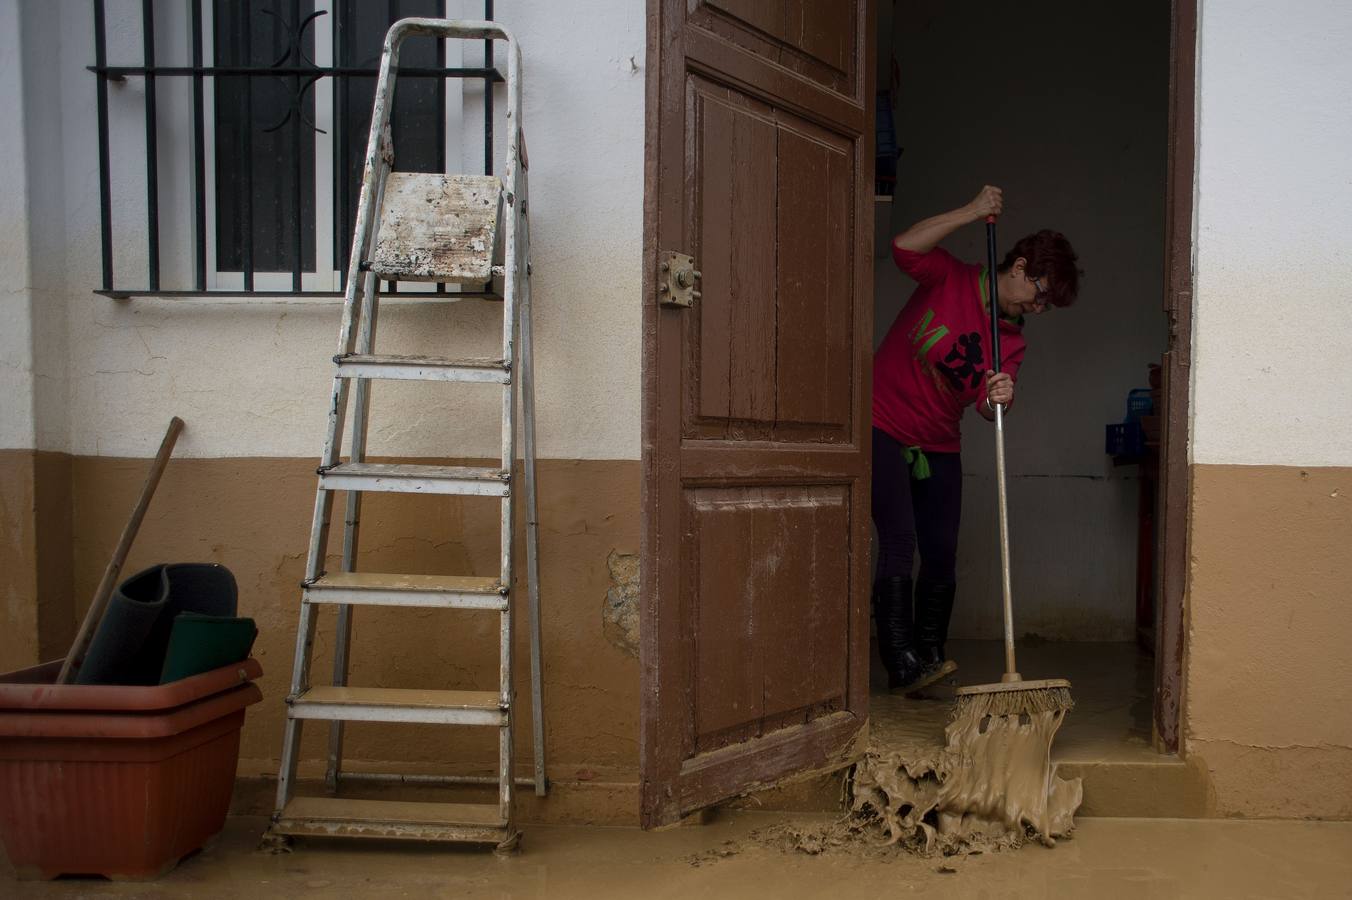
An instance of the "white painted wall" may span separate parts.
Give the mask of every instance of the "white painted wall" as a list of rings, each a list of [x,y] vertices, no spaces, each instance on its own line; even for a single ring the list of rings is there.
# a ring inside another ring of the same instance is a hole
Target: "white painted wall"
[[[84,69],[94,57],[90,4],[22,1],[24,15],[51,29],[53,77],[33,85],[25,128],[33,129],[33,108],[52,111],[40,145],[50,168],[60,171],[65,195],[31,211],[30,221],[59,235],[60,259],[42,261],[61,281],[52,299],[62,311],[61,329],[42,343],[65,362],[53,448],[94,455],[151,455],[170,415],[179,414],[189,424],[175,452],[181,456],[318,456],[321,445],[341,305],[256,299],[231,301],[109,300],[90,294],[100,281],[94,77]],[[533,1],[501,4],[498,18],[516,33],[525,55],[525,125],[530,155],[539,453],[558,458],[638,458],[640,451],[639,376],[644,60],[643,6],[619,0],[593,0],[583,5]],[[499,394],[490,387],[380,384],[373,405],[371,452],[414,455],[497,455]],[[119,284],[144,285],[143,83],[134,78],[109,90],[114,152],[114,235]],[[500,339],[498,307],[487,304],[392,303],[384,307],[378,349],[388,352],[488,356]],[[161,86],[160,187],[170,220],[187,187],[188,170],[173,156],[190,152],[188,122],[175,125],[171,109],[184,103],[171,86]],[[140,64],[140,2],[110,0],[108,7],[109,63]],[[161,63],[187,62],[171,55],[185,44],[170,14],[176,3],[162,4],[156,43]],[[188,228],[162,223],[165,271],[187,267]],[[478,87],[465,86],[466,166],[479,165]],[[9,335],[0,339],[0,359],[10,360]],[[468,1],[465,11],[478,18],[482,5]],[[5,266],[19,256],[3,246]],[[8,195],[0,212],[12,221]]]
[[[47,96],[61,76],[55,55],[43,50],[59,42],[60,16],[35,14],[36,7],[7,0],[0,5],[0,107],[23,126],[6,128],[0,138],[0,160],[4,161],[7,181],[0,203],[0,330],[0,448],[53,450],[65,447],[66,341],[63,229],[65,182],[61,166],[61,116]]]
[[[1292,7],[1242,0],[1203,0],[1200,13],[1199,122],[1192,455],[1195,463],[1315,466],[1352,466],[1352,218],[1352,53],[1352,6],[1342,0],[1308,0]]]
[[[36,446],[36,427],[33,404],[32,300],[28,262],[28,196],[26,151],[23,129],[4,128],[0,130],[0,159],[6,159],[10,178],[5,190],[0,190],[0,296],[0,449],[31,449]],[[17,116],[24,109],[20,18],[18,6],[12,2],[0,4],[0,109]]]
[[[26,100],[24,137],[26,144],[30,248],[29,267],[33,314],[34,379],[33,394],[36,447],[42,450],[62,450],[69,444],[69,420],[67,414],[69,368],[67,271],[69,267],[64,222],[72,201],[81,202],[83,198],[71,196],[62,153],[51,151],[66,144],[66,127],[60,106],[44,101],[45,85],[51,83],[70,88],[70,73],[63,71],[60,58],[49,50],[61,45],[61,19],[52,15],[35,15],[31,2],[23,10],[23,58]]]
[[[1147,363],[1158,361],[1166,339],[1162,300],[1169,3],[1162,1],[1123,5],[1089,5],[1063,0],[1029,5],[980,0],[906,0],[896,6],[893,33],[901,79],[898,125],[901,156],[896,200],[880,206],[876,269],[875,340],[884,334],[914,287],[890,261],[889,237],[916,220],[962,205],[986,182],[1005,188],[1006,211],[999,224],[1001,255],[1018,237],[1043,227],[1061,229],[1074,244],[1086,274],[1077,305],[1030,320],[1025,330],[1029,348],[1007,434],[1017,633],[1035,632],[1051,638],[1118,641],[1134,635],[1137,467],[1113,468],[1103,451],[1104,425],[1122,420],[1128,390],[1147,385]],[[995,525],[993,434],[985,421],[971,411],[964,423],[964,501],[959,563],[960,594],[952,626],[957,637],[1000,637],[999,572]],[[961,259],[985,262],[985,227],[974,224],[944,244]]]

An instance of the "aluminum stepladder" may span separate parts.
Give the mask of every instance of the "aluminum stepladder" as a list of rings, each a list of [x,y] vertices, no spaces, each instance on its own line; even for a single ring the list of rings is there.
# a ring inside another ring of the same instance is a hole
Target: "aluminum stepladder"
[[[271,840],[297,835],[391,838],[492,844],[511,850],[519,837],[514,823],[512,599],[515,595],[513,549],[516,495],[512,472],[516,454],[517,381],[521,391],[529,621],[535,778],[520,780],[545,795],[539,613],[533,379],[531,348],[526,160],[523,146],[520,50],[510,32],[494,22],[415,19],[398,20],[387,32],[380,66],[353,239],[330,407],[305,574]],[[389,126],[400,45],[414,34],[442,39],[497,40],[507,44],[507,160],[504,177],[392,172],[394,153]],[[498,690],[409,690],[347,686],[352,607],[361,605],[478,610],[501,616]],[[501,497],[501,567],[497,577],[385,574],[355,571],[362,492],[392,492]],[[497,468],[366,463],[365,458],[370,381],[376,379],[495,383],[502,386],[501,459]],[[502,356],[497,359],[458,359],[375,354],[379,279],[489,286],[496,275],[502,279]],[[497,777],[392,775],[341,772],[344,721],[496,727],[500,736]],[[326,782],[332,791],[344,780],[497,784],[497,803],[434,803],[296,796],[302,722],[313,719],[331,722]],[[310,668],[318,605],[336,605],[338,618],[332,686],[311,685]],[[335,491],[348,491],[341,572],[324,571]],[[355,394],[348,462],[341,457],[349,394]],[[494,265],[495,248],[501,248],[502,265]]]

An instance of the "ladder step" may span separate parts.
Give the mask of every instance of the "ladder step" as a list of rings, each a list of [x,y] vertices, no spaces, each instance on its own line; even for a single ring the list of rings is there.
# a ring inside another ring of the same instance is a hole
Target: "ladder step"
[[[376,379],[491,383],[509,384],[511,380],[509,370],[502,359],[447,359],[434,357],[416,356],[350,354],[334,357],[339,373],[342,377]]]
[[[509,495],[508,475],[504,470],[495,468],[390,464],[354,463],[348,462],[320,470],[320,488],[327,490],[344,490],[462,495],[482,495],[504,497]]]
[[[434,803],[318,797],[295,797],[286,804],[272,830],[280,834],[300,836],[347,837],[481,843],[498,843],[505,839],[507,823],[502,820],[497,804]]]
[[[328,720],[500,726],[507,724],[507,710],[501,705],[500,694],[491,691],[430,690],[337,686],[313,686],[294,698],[288,698],[291,718]]]
[[[498,224],[503,191],[502,180],[496,176],[401,172],[391,172],[387,178],[370,270],[387,280],[475,284],[488,283],[495,273],[493,263],[499,243]]]
[[[394,297],[404,300],[426,300],[438,302],[450,302],[470,300],[480,300],[492,302],[501,302],[504,298],[501,292],[493,290],[461,290],[433,293],[411,292],[402,292],[393,294],[381,293],[381,299],[387,299]]]
[[[363,572],[338,572],[325,574],[304,587],[305,598],[308,602],[353,605],[393,606],[496,610],[505,611],[508,607],[507,597],[499,578],[466,576],[387,574]]]

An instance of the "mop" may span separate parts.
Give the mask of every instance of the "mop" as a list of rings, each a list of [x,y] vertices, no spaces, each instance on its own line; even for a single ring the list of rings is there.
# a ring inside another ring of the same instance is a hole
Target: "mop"
[[[1034,827],[1045,844],[1056,829],[1048,800],[1055,787],[1054,769],[1050,761],[1051,742],[1064,717],[1073,705],[1068,679],[1024,680],[1017,670],[1012,623],[1012,597],[1003,416],[1004,404],[992,404],[995,424],[998,510],[1003,596],[1005,670],[999,683],[959,687],[952,721],[948,728],[949,747],[965,747],[966,766],[984,771],[968,773],[978,777],[961,779],[969,784],[980,783],[988,789],[978,789],[967,800],[989,817],[1002,820],[1012,828],[1023,823]],[[991,322],[991,369],[1000,372],[999,325],[995,216],[986,217],[989,270],[989,299]],[[1002,783],[1004,790],[988,790]]]

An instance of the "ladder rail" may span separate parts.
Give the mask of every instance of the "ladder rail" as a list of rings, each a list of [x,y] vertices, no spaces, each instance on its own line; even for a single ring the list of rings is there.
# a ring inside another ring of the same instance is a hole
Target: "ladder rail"
[[[395,44],[393,51],[382,54],[353,237],[339,337],[339,354],[351,354],[354,348],[359,297],[364,281],[361,275],[362,249],[374,236],[378,210],[373,209],[375,195],[385,163],[386,143],[382,140],[384,125],[389,113],[387,99],[394,83],[397,49]],[[333,492],[322,489],[317,490],[304,581],[310,583],[323,573],[333,505]],[[308,687],[316,623],[315,610],[302,594],[289,696],[297,696]],[[320,470],[337,465],[341,455],[341,441],[349,396],[350,382],[335,372],[325,443],[320,462]],[[277,791],[277,815],[281,813],[290,799],[298,759],[303,721],[288,715],[284,730],[282,762]]]
[[[377,83],[348,271],[339,341],[339,356],[354,353],[359,298],[364,308],[367,298],[361,295],[375,293],[361,289],[367,284],[362,272],[365,249],[374,238],[379,212],[376,196],[381,189],[390,164],[388,157],[392,150],[386,138],[386,128],[390,114],[392,94],[397,75],[398,43],[392,43],[387,35]],[[349,381],[335,371],[333,404],[330,409],[325,448],[320,465],[321,470],[336,465],[341,457],[341,438],[348,399]],[[332,502],[332,492],[321,491],[317,501],[305,578],[307,582],[318,578],[323,572]],[[304,685],[293,685],[293,692]]]
[[[299,761],[301,721],[291,718],[289,709],[284,728],[283,749],[277,787],[275,819],[288,804],[294,787],[293,780]],[[314,610],[311,604],[302,599],[297,632],[297,657],[303,652],[307,655],[304,665],[308,666],[308,655],[314,632]],[[296,683],[304,673],[300,667],[302,663],[298,662],[297,667],[293,668],[291,697],[297,693]]]
[[[459,19],[455,20],[421,17],[408,17],[396,21],[387,32],[384,47],[385,55],[396,49],[410,36],[426,36],[445,39],[486,40],[500,40],[509,45],[509,51],[519,56],[517,41],[508,29],[500,23],[487,20]],[[511,60],[509,58],[509,93],[512,81],[510,74]]]
[[[519,47],[509,38],[507,87],[508,99],[507,119],[508,141],[503,200],[505,216],[502,359],[510,372],[515,365],[520,283],[524,270],[517,250],[521,217],[519,139],[521,116]],[[499,803],[503,820],[510,822],[515,788],[513,776],[513,748],[514,716],[508,715],[499,738]],[[514,709],[514,658],[511,605],[500,614],[500,650],[499,673],[501,701],[504,708]],[[510,382],[503,387],[501,426],[501,463],[510,480],[516,457],[516,438],[517,384]],[[513,591],[516,491],[510,487],[501,504],[501,581]]]
[[[522,244],[521,255],[527,275],[522,284],[519,329],[521,360],[519,368],[523,422],[525,502],[526,506],[527,604],[529,621],[534,769],[534,788],[537,796],[546,796],[547,784],[544,762],[544,741],[542,667],[542,642],[539,587],[538,532],[536,465],[534,373],[533,365],[530,242],[528,181],[527,166],[523,163],[520,180],[520,200],[522,215]]]
[[[365,461],[368,432],[370,398],[373,386],[368,379],[359,379],[356,384],[349,454],[350,462]],[[356,351],[366,354],[371,353],[374,345],[379,308],[376,298],[378,283],[374,273],[368,271],[363,279],[362,308]],[[332,684],[343,687],[348,682],[353,606],[345,603],[338,608]],[[346,498],[346,509],[341,572],[354,572],[359,545],[362,491],[348,491]],[[331,790],[336,790],[342,762],[342,751],[345,723],[339,719],[330,724],[329,748],[325,780]],[[383,202],[385,177],[390,173],[389,155],[381,164],[382,177],[376,193],[375,205],[378,210]],[[383,133],[382,140],[389,142],[389,129]]]

